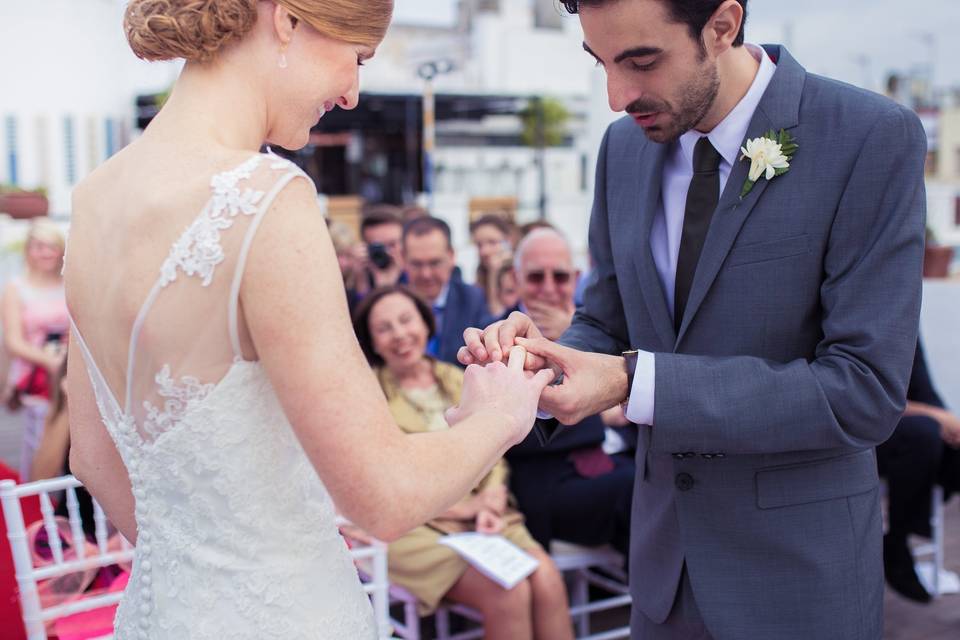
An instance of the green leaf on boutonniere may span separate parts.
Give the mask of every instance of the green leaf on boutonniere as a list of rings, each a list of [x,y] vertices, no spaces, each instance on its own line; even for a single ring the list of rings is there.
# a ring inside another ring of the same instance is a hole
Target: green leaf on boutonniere
[[[768,181],[788,172],[790,168],[790,161],[800,147],[786,130],[782,129],[778,132],[771,130],[757,138],[747,140],[742,148],[741,160],[749,159],[751,163],[750,173],[742,188],[740,195],[741,200],[747,196],[761,177],[765,177]]]

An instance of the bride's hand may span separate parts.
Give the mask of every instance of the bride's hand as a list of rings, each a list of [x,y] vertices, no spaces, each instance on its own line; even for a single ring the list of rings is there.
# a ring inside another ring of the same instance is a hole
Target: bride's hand
[[[496,362],[484,366],[470,365],[465,372],[460,404],[446,412],[446,420],[452,426],[477,413],[484,412],[494,412],[507,416],[511,431],[511,443],[520,443],[528,434],[536,417],[537,407],[541,393],[548,384],[553,381],[555,374],[549,369],[532,374],[523,370],[526,350],[515,346],[511,351],[508,364]]]

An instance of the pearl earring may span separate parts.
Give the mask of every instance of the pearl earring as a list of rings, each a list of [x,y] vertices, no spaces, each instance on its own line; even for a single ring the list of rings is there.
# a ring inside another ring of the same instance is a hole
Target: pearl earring
[[[278,67],[282,69],[286,69],[288,67],[288,63],[285,54],[285,47],[281,49],[281,50],[278,62]]]

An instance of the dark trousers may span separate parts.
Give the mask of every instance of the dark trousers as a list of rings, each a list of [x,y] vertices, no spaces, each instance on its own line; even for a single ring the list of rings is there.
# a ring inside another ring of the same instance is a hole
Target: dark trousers
[[[931,495],[934,483],[940,483],[948,493],[960,487],[960,452],[946,446],[942,438],[940,424],[934,419],[924,416],[907,416],[902,418],[889,440],[877,447],[878,468],[880,475],[887,479],[888,491],[888,534],[891,538],[904,539],[909,533],[930,537]]]
[[[631,640],[713,640],[703,621],[690,584],[688,572],[684,566],[675,601],[667,618],[663,623],[658,624],[649,619],[643,612],[636,608],[632,611],[631,624]]]
[[[511,461],[511,489],[517,499],[519,508],[527,517],[527,527],[533,537],[547,549],[552,538],[586,546],[597,546],[609,544],[626,558],[629,550],[632,498],[636,467],[632,452],[612,455],[615,467],[612,471],[594,478],[584,478],[577,473],[572,463],[565,460],[559,465],[554,461],[548,462],[545,458]]]

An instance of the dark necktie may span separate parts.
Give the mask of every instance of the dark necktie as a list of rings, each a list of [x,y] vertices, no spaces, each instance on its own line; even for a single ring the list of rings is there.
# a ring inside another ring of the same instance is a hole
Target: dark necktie
[[[693,157],[693,174],[687,196],[675,282],[674,327],[679,332],[698,263],[713,213],[717,206],[720,194],[720,181],[719,168],[721,157],[706,137],[702,137],[696,144]]]

